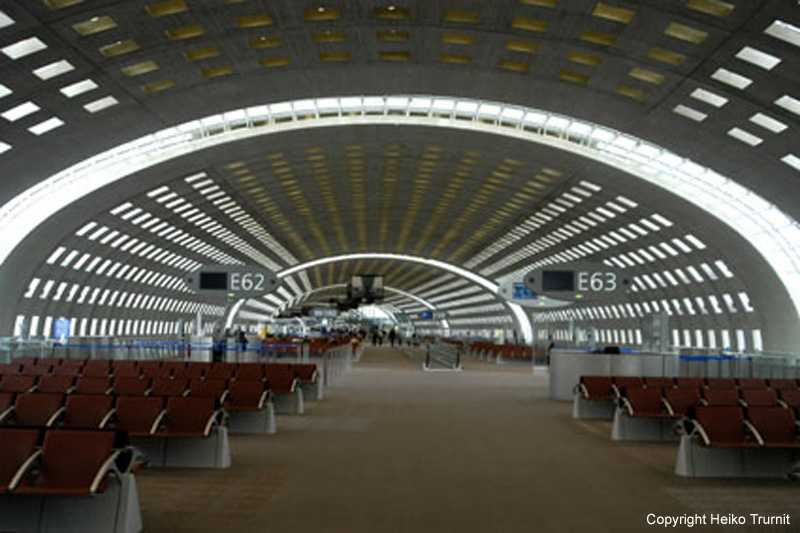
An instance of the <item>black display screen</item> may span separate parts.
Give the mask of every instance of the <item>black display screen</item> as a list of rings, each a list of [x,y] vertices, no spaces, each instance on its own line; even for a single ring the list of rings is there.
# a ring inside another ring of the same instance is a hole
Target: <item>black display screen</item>
[[[225,272],[200,272],[199,286],[200,290],[228,290],[228,274]]]
[[[433,315],[431,311],[424,311],[420,313],[420,318],[423,319],[432,319],[433,317]]]
[[[546,270],[542,272],[542,291],[550,291],[575,292],[575,278],[574,271],[548,271]]]

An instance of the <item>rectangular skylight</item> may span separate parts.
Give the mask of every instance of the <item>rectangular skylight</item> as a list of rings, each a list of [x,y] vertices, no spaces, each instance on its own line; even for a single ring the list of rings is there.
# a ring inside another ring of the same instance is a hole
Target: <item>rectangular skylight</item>
[[[690,95],[691,97],[709,104],[713,106],[718,108],[724,106],[728,101],[728,99],[722,96],[716,94],[712,92],[701,88],[696,88]]]
[[[679,104],[673,108],[673,112],[680,115],[695,121],[700,122],[706,119],[708,115],[685,105]]]
[[[736,88],[742,90],[749,86],[752,82],[752,80],[744,76],[723,68],[718,68],[711,76],[711,78]]]
[[[4,153],[12,148],[12,146],[4,142],[0,141],[0,154]]]
[[[784,95],[776,100],[775,104],[800,116],[800,101],[788,95]]]
[[[780,20],[776,20],[763,32],[769,35],[794,45],[800,47],[800,28],[786,22]]]
[[[60,60],[41,67],[34,70],[32,73],[42,80],[47,80],[71,71],[75,69],[75,68],[72,64],[65,60]]]
[[[792,154],[787,154],[780,160],[783,162],[799,171],[800,171],[800,157]]]
[[[57,117],[53,117],[45,121],[39,123],[27,129],[31,132],[36,135],[42,135],[59,127],[65,123]]]
[[[103,110],[118,104],[118,100],[112,96],[108,96],[88,103],[83,106],[85,110],[91,113],[95,113]]]
[[[47,45],[37,37],[31,37],[6,46],[0,49],[6,56],[13,60],[15,60],[37,52],[46,49]]]
[[[89,79],[84,80],[80,81],[64,87],[60,89],[60,92],[69,98],[72,98],[79,95],[95,89],[99,86],[93,80]]]
[[[761,113],[755,113],[750,119],[750,121],[774,133],[780,133],[789,127],[782,122]]]
[[[7,14],[2,11],[0,11],[0,29],[13,25],[15,22],[14,20],[10,18]]]
[[[39,106],[32,102],[28,101],[2,113],[2,117],[11,122],[14,122],[40,110]]]
[[[0,98],[2,98],[11,94],[12,94],[13,91],[6,86],[0,83]]]
[[[727,134],[732,137],[751,146],[756,146],[762,143],[764,141],[760,138],[746,131],[736,127],[729,129]]]
[[[734,57],[757,66],[766,70],[770,70],[781,62],[781,58],[772,55],[757,49],[745,45]]]

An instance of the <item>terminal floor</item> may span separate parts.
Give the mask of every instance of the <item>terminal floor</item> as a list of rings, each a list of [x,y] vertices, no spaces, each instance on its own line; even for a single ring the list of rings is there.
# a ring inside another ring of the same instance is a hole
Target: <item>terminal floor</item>
[[[528,365],[497,365],[466,359],[462,373],[426,373],[400,351],[390,348],[367,348],[361,362],[331,387],[324,402],[308,404],[305,416],[279,415],[279,434],[272,436],[231,436],[233,467],[225,470],[144,470],[136,477],[146,532],[418,532],[641,531],[657,527],[646,525],[646,516],[722,513],[792,515],[792,526],[709,526],[692,529],[722,531],[800,531],[800,484],[786,481],[707,480],[677,478],[673,472],[677,444],[612,443],[609,422],[575,422],[571,417],[571,405],[548,400],[547,376],[533,375]]]

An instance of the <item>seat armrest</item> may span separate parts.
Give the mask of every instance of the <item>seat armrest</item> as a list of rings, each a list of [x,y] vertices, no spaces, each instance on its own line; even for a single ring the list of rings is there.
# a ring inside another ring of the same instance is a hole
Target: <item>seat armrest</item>
[[[225,390],[219,400],[220,405],[222,405],[226,402],[229,395],[229,391],[227,390]]]
[[[259,400],[258,407],[259,410],[264,408],[264,406],[267,400],[269,394],[269,390],[264,390]]]
[[[122,450],[115,450],[103,463],[94,476],[90,489],[90,494],[95,494],[100,484],[105,476],[112,468],[117,458],[120,454]]]
[[[0,414],[0,423],[4,422],[14,411],[14,406],[12,405]]]
[[[632,406],[629,401],[626,397],[621,397],[620,400],[620,407],[625,408],[629,416],[634,416],[634,412]]]
[[[115,407],[109,410],[109,411],[101,421],[98,427],[102,429],[107,425],[116,412],[116,411]]]
[[[705,398],[701,398],[700,401],[702,406],[708,406],[708,403]]]
[[[579,385],[579,391],[581,394],[585,399],[589,397],[588,389],[586,388],[585,384],[581,383]]]
[[[150,431],[150,435],[154,435],[160,426],[166,414],[166,410],[162,409],[161,411],[154,421],[151,427]]]
[[[666,398],[662,397],[661,399],[663,404],[667,411],[670,416],[672,417],[676,416],[673,408],[669,402]]]
[[[104,394],[106,395],[110,395],[112,394],[114,390],[113,387],[109,387],[105,392]]]
[[[747,402],[740,398],[738,401],[739,401],[740,406],[744,408],[748,408],[749,406]]]
[[[698,420],[692,420],[693,428],[692,434],[699,434],[703,441],[705,446],[711,446],[711,442],[709,437],[708,437],[707,433]]]
[[[71,386],[67,389],[66,394],[69,395],[73,394],[75,391],[75,385]]]
[[[29,470],[36,460],[40,457],[42,453],[41,448],[29,456],[23,464],[19,468],[13,477],[9,485],[8,490],[13,491],[17,487],[25,473]]]
[[[214,411],[209,418],[206,424],[204,431],[204,436],[209,436],[215,424],[218,423],[218,417],[222,417],[223,410],[219,409]]]
[[[764,440],[755,426],[749,421],[745,419],[744,423],[746,428],[751,435],[754,436],[759,446],[764,446]]]
[[[48,420],[45,425],[47,427],[52,427],[61,416],[65,413],[65,409],[64,407],[60,407]]]
[[[622,398],[622,394],[616,384],[612,384],[612,390],[617,398]]]

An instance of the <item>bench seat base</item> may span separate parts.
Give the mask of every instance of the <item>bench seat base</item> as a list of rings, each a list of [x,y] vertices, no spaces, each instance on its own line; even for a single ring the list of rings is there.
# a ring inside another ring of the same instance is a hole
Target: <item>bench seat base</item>
[[[589,400],[583,397],[580,393],[575,393],[573,403],[573,418],[578,419],[597,419],[610,420],[614,419],[615,407],[613,400]]]
[[[683,435],[680,441],[675,471],[677,475],[687,477],[720,477],[743,478],[786,478],[790,473],[800,468],[800,451],[788,449],[740,448],[711,448],[703,446],[695,436]]]
[[[186,468],[228,468],[231,464],[231,459],[227,427],[218,427],[207,437],[133,437],[130,442],[148,458],[148,467],[161,468],[167,467]]]
[[[633,417],[629,416],[619,408],[617,408],[614,415],[614,420],[612,430],[612,440],[623,441],[658,442],[676,442],[680,439],[678,435],[674,430],[677,420],[666,417]]]
[[[230,434],[277,434],[277,428],[275,410],[272,401],[267,401],[263,409],[248,411],[228,411],[228,430]]]

